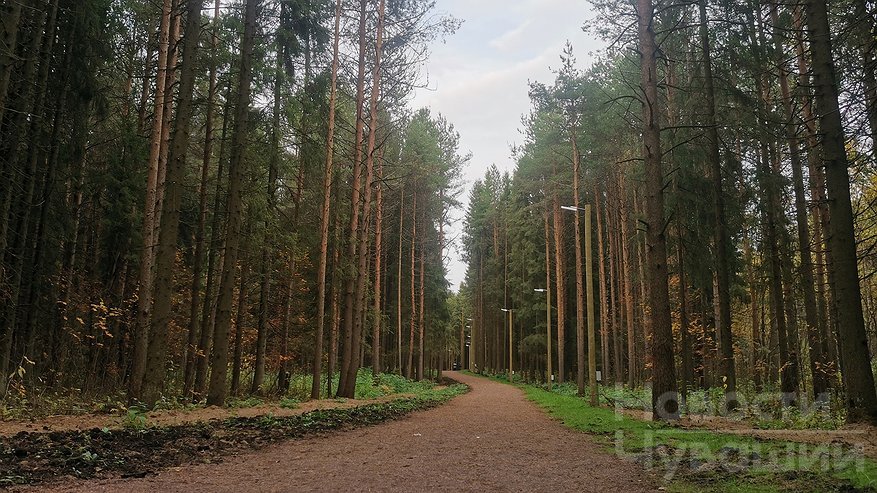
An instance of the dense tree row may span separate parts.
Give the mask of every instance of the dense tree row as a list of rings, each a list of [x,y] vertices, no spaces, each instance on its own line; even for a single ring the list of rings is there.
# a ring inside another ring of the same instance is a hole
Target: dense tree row
[[[593,238],[598,331],[595,347],[604,383],[650,384],[656,417],[674,417],[689,388],[724,388],[727,407],[735,408],[742,390],[782,389],[785,404],[842,397],[850,420],[877,419],[872,353],[877,348],[873,248],[875,134],[877,130],[874,35],[877,18],[871,3],[835,2],[828,11],[824,0],[808,0],[799,6],[735,1],[672,2],[641,0],[633,5],[595,1],[598,28],[585,27],[613,43],[603,58],[583,72],[576,68],[571,46],[565,50],[553,84],[531,84],[532,111],[524,122],[524,143],[515,151],[515,174],[502,176],[493,168],[473,189],[467,217],[465,248],[469,265],[464,291],[474,313],[475,364],[490,371],[508,369],[509,333],[501,308],[515,313],[513,358],[531,375],[543,379],[548,341],[555,349],[551,356],[561,382],[577,371],[581,393],[587,343],[583,329],[586,299],[581,236]],[[565,212],[592,204],[595,227],[585,231],[583,214]],[[543,287],[552,291],[551,342],[546,340],[546,298]]]
[[[454,205],[461,158],[454,127],[425,110],[413,113],[405,107],[431,40],[455,31],[456,21],[432,13],[432,2],[421,0],[214,0],[3,0],[0,58],[0,251],[3,255],[0,276],[0,393],[12,399],[36,390],[74,388],[97,394],[126,389],[131,400],[149,404],[179,396],[220,405],[229,394],[287,392],[293,376],[315,374],[314,394],[354,395],[357,369],[369,363],[374,371],[396,370],[421,379],[444,362],[449,318],[443,256],[446,211]],[[340,387],[333,389],[331,376],[340,372]]]

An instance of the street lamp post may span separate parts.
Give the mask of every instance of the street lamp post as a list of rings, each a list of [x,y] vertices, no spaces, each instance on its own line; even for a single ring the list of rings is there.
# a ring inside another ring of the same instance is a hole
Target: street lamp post
[[[460,323],[461,321],[460,330],[460,343],[459,366],[460,370],[464,369],[465,361],[464,363],[465,349],[465,330],[464,311],[462,301],[460,303]]]
[[[502,308],[501,310],[508,313],[509,329],[509,359],[508,363],[509,373],[509,381],[512,381],[512,377],[514,373],[513,368],[513,332],[512,313],[512,309]]]
[[[465,327],[469,332],[468,338],[468,342],[466,342],[466,347],[469,349],[468,360],[464,360],[464,356],[461,354],[461,370],[465,364],[468,364],[468,368],[470,371],[474,371],[474,364],[475,334],[474,323],[472,318],[465,319],[467,323]]]
[[[592,245],[591,228],[592,214],[590,205],[585,205],[585,207],[565,206],[560,207],[564,210],[576,212],[584,211],[585,215],[585,233],[586,272],[587,314],[588,324],[587,328],[588,346],[588,360],[589,378],[590,404],[593,406],[598,406],[596,374],[596,360],[594,306],[592,251]]]
[[[551,330],[551,292],[549,287],[545,289],[534,289],[535,292],[543,292],[547,294],[546,311],[547,323],[547,327],[546,331],[547,335],[547,375],[546,379],[548,390],[551,391],[553,374],[552,371],[552,350],[551,341],[552,337]]]

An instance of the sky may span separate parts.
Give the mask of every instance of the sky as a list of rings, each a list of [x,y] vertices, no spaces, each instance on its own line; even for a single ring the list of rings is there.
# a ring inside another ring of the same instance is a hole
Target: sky
[[[490,165],[495,163],[501,172],[514,170],[514,162],[511,157],[511,145],[522,143],[521,118],[529,112],[528,81],[552,82],[554,78],[552,71],[560,66],[560,55],[567,40],[572,43],[579,68],[588,67],[594,58],[591,54],[604,46],[603,42],[583,32],[581,28],[592,16],[587,2],[580,0],[436,0],[436,11],[441,14],[448,14],[464,22],[454,35],[433,44],[431,57],[423,72],[424,88],[417,90],[412,102],[413,108],[428,107],[435,113],[443,114],[460,134],[461,154],[472,152],[472,158],[464,172],[463,209],[452,215],[455,223],[448,233],[449,237],[458,240],[446,252],[449,281],[454,292],[465,278],[466,265],[460,260],[459,246],[464,213],[472,184],[484,175]]]

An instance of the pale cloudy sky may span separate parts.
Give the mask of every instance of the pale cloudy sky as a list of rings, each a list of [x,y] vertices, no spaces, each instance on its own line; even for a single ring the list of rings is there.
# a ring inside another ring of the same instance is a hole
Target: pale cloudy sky
[[[466,203],[472,183],[483,176],[490,164],[495,164],[503,171],[513,169],[514,163],[510,156],[510,146],[521,141],[521,117],[529,112],[528,81],[552,82],[552,69],[559,67],[561,50],[568,39],[572,44],[580,67],[588,66],[593,59],[589,54],[603,47],[602,42],[584,33],[581,28],[593,16],[586,0],[437,0],[437,10],[463,20],[462,26],[455,35],[433,46],[432,55],[424,73],[429,88],[418,90],[413,102],[413,108],[426,106],[446,117],[460,133],[462,152],[472,151],[473,156],[469,166],[464,172],[466,190],[461,198]],[[454,245],[447,254],[451,258],[448,267],[452,289],[456,290],[465,275],[465,268]],[[458,222],[449,234],[459,236],[463,211],[454,215]]]

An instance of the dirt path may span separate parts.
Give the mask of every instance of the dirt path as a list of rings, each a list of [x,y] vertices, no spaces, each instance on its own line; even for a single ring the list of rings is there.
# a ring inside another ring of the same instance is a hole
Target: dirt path
[[[636,464],[617,458],[584,435],[550,419],[516,388],[476,377],[452,373],[451,377],[471,386],[472,391],[436,409],[418,413],[398,421],[329,436],[282,443],[255,452],[227,458],[223,463],[194,465],[163,472],[157,476],[139,479],[80,482],[69,485],[57,485],[47,491],[221,492],[257,491],[263,492],[310,491],[563,491],[632,492],[656,491],[654,480]]]

